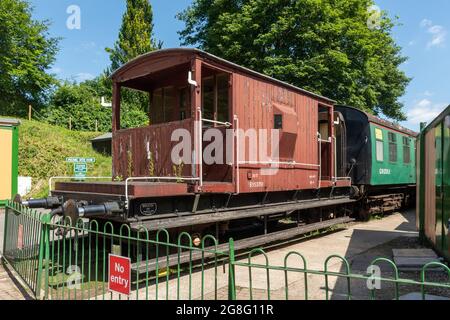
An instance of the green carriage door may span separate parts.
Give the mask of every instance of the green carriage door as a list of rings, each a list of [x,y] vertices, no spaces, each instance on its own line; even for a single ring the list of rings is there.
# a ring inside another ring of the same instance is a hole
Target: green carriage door
[[[436,239],[436,244],[439,249],[443,251],[443,244],[444,240],[443,235],[443,230],[444,226],[443,219],[443,202],[444,198],[443,177],[443,143],[442,126],[441,124],[436,127],[435,132],[435,153],[436,160],[435,167],[435,181],[436,189],[435,187],[436,199],[435,203],[436,207],[435,213],[436,215],[436,233],[435,231]]]
[[[443,208],[442,243],[443,251],[447,253],[450,257],[450,242],[448,225],[450,217],[450,116],[446,116],[443,127],[443,160],[442,164],[443,168],[443,184]]]

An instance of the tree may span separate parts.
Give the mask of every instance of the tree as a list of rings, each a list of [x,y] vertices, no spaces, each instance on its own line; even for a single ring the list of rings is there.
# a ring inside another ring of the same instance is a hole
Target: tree
[[[127,8],[125,13],[123,16],[122,25],[119,34],[119,38],[112,49],[107,47],[106,51],[110,54],[111,65],[110,72],[115,70],[132,59],[142,54],[153,51],[162,47],[162,42],[156,42],[153,36],[153,14],[151,5],[148,0],[127,0]]]
[[[401,49],[392,38],[392,30],[395,24],[388,16],[386,12],[381,13],[378,20],[372,23],[373,13],[370,9],[374,4],[373,0],[231,0],[223,1],[209,0],[194,0],[193,4],[178,15],[179,19],[185,22],[185,28],[179,33],[184,45],[197,46],[204,50],[239,64],[336,100],[338,103],[351,105],[376,114],[381,114],[397,120],[404,120],[403,105],[398,99],[403,95],[410,80],[399,67],[407,59],[401,55]]]
[[[34,108],[40,109],[46,100],[48,91],[56,82],[55,78],[47,72],[55,60],[55,56],[58,50],[58,39],[49,37],[48,32],[49,23],[46,21],[40,22],[32,19],[32,10],[28,2],[24,0],[0,0],[0,113],[4,115],[22,116],[27,113],[27,105],[32,104]]]
[[[54,125],[69,128],[69,121],[71,126],[72,130],[81,131],[93,131],[96,129],[101,132],[106,132],[111,131],[111,126],[112,109],[101,106],[100,97],[106,95],[108,90],[104,87],[104,77],[100,76],[92,80],[86,81],[80,84],[67,82],[63,83],[53,92],[48,108],[41,111],[44,116],[42,120]],[[127,128],[138,127],[148,125],[149,120],[147,114],[130,103],[125,102],[123,106],[123,111],[121,114],[121,121],[122,127]]]

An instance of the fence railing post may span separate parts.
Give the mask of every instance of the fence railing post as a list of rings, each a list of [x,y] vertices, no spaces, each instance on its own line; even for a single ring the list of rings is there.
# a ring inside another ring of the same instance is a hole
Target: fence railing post
[[[229,240],[229,270],[228,291],[228,300],[236,300],[236,296],[235,277],[235,258],[234,245],[234,241],[231,237]]]
[[[44,214],[41,219],[41,227],[39,247],[38,267],[36,283],[36,297],[38,300],[42,300],[47,297],[48,287],[46,286],[48,274],[46,271],[44,274],[44,270],[48,270],[49,262],[49,239],[50,227],[49,225],[51,218],[49,214]],[[45,286],[44,293],[41,292],[42,281],[43,273],[45,278],[44,284]]]
[[[8,202],[5,207],[4,220],[4,228],[3,233],[4,231],[3,238],[3,246],[1,249],[2,251],[0,255],[0,257],[1,259],[3,255],[5,255],[7,243],[8,230],[8,220],[9,210],[10,203]]]

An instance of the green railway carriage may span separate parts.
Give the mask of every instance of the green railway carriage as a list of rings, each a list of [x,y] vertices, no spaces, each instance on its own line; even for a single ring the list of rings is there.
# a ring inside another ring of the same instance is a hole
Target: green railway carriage
[[[450,224],[450,105],[429,125],[421,131],[418,144],[418,178],[417,191],[418,195],[417,212],[421,237],[427,239],[434,245],[436,249],[450,261],[450,238],[449,234]]]
[[[371,163],[372,167],[370,181],[370,186],[402,185],[416,184],[415,159],[415,137],[404,132],[400,132],[383,126],[378,123],[371,123],[370,126],[371,139],[370,137],[371,151]]]
[[[351,177],[355,192],[362,200],[362,215],[381,213],[398,209],[413,202],[415,192],[416,176],[416,133],[412,131],[354,108],[346,106],[337,106],[336,111],[342,114],[346,125],[346,142],[347,176]]]

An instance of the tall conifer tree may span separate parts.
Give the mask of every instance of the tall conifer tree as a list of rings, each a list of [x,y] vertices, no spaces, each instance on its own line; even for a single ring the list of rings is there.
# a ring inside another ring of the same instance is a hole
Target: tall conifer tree
[[[111,65],[111,71],[113,71],[134,58],[145,53],[153,51],[162,47],[162,43],[155,41],[153,31],[153,14],[152,7],[149,0],[127,0],[127,6],[126,11],[123,16],[121,28],[119,32],[119,37],[114,46],[114,48],[106,48],[110,55]]]

